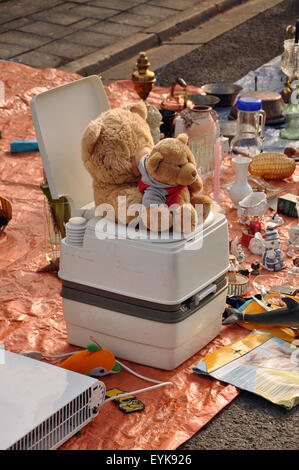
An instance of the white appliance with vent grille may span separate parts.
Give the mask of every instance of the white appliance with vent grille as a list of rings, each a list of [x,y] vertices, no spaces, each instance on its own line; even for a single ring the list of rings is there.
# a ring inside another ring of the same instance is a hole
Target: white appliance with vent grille
[[[97,416],[99,409],[105,398],[105,385],[99,380],[17,354],[2,350],[0,365],[0,450],[45,450],[56,449],[88,423]]]

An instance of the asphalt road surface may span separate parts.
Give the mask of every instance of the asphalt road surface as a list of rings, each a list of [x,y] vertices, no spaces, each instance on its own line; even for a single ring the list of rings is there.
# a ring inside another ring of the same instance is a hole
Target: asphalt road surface
[[[211,41],[181,58],[167,65],[159,79],[160,86],[170,86],[179,75],[190,85],[200,86],[206,83],[225,81],[234,82],[240,79],[250,71],[254,70],[283,52],[283,42],[286,37],[285,30],[289,24],[295,25],[296,20],[299,16],[299,0],[287,0],[272,8]]]
[[[160,78],[160,86],[170,86],[178,76],[183,77],[187,83],[198,86],[215,81],[227,81],[234,82],[240,79],[250,71],[255,69],[282,53],[286,25],[295,24],[297,16],[299,19],[299,0],[285,0],[282,4],[267,11],[213,40],[206,45],[175,61],[167,66]],[[239,396],[228,405],[203,428],[188,441],[178,448],[184,450],[299,450],[299,410],[298,406],[289,411],[271,403],[262,398],[246,392],[241,391]],[[243,465],[247,460],[239,460]],[[286,461],[286,465],[293,463]],[[207,463],[212,465],[212,460]]]

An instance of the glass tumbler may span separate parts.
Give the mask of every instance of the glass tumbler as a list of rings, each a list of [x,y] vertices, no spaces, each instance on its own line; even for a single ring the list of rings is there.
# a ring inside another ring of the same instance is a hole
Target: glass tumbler
[[[71,217],[71,208],[69,203],[66,198],[62,197],[62,198],[55,200],[50,201],[46,199],[44,201],[45,223],[45,246],[46,260],[49,262],[54,262],[60,255],[60,247],[62,239],[66,237],[66,232],[65,225]]]

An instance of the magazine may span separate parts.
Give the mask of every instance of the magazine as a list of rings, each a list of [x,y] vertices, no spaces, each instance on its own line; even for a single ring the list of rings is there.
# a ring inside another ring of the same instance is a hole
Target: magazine
[[[255,393],[276,404],[281,405],[287,408],[291,408],[299,403],[299,348],[292,344],[265,332],[255,331],[244,338],[228,345],[214,352],[201,361],[193,368],[194,372],[207,375],[216,379],[233,385],[243,390]]]

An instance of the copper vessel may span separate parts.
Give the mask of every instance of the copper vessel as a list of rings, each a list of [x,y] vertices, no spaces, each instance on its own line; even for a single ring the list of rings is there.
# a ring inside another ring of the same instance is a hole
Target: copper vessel
[[[162,109],[166,109],[174,111],[177,113],[181,112],[184,108],[192,108],[194,105],[194,103],[188,99],[187,90],[187,83],[181,78],[179,76],[172,86],[169,95],[165,95],[161,103],[160,108]],[[175,88],[178,84],[183,88],[183,92],[175,92]]]

